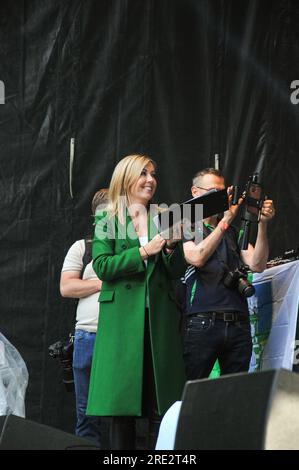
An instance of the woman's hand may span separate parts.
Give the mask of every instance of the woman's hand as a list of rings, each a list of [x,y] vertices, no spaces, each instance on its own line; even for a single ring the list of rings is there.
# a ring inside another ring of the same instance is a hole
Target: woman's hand
[[[145,252],[147,256],[151,256],[156,254],[160,252],[165,244],[167,242],[159,235],[161,234],[157,234],[154,238],[147,243],[144,247],[140,247],[140,253],[143,259],[147,259],[143,255],[145,254],[142,252]]]
[[[160,252],[165,244],[167,242],[159,235],[161,234],[157,234],[152,240],[147,243],[145,247],[147,252],[150,255],[148,256],[154,255]]]

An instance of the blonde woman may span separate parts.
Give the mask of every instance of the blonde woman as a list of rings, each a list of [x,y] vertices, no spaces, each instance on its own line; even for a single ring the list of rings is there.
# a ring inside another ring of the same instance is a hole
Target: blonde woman
[[[149,448],[154,448],[159,419],[172,403],[180,399],[185,380],[179,329],[179,314],[174,299],[171,280],[182,276],[186,268],[181,242],[175,244],[165,241],[158,233],[153,223],[149,207],[157,187],[156,172],[156,163],[146,155],[131,155],[122,159],[115,168],[110,184],[108,213],[99,214],[93,244],[93,268],[103,283],[100,296],[101,312],[93,360],[87,413],[91,415],[112,416],[111,435],[111,449],[135,449],[135,417],[145,416],[149,417]]]

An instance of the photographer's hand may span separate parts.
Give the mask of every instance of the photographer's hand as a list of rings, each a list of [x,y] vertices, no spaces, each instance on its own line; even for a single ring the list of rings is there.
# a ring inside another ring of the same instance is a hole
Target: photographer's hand
[[[263,203],[260,220],[258,225],[258,229],[256,242],[254,248],[249,244],[247,251],[242,251],[241,253],[243,261],[248,265],[253,272],[261,272],[267,267],[267,263],[269,252],[269,247],[267,235],[267,225],[268,221],[274,217],[275,213],[275,209],[272,200],[267,199]]]
[[[240,206],[243,202],[243,198],[241,196],[238,200],[238,203],[234,205],[232,203],[232,194],[233,186],[231,186],[227,188],[228,200],[229,205],[229,209],[226,211],[224,213],[222,221],[230,225],[237,214]]]
[[[261,213],[260,222],[265,223],[272,219],[275,215],[275,210],[274,205],[272,200],[268,199],[266,199],[263,203],[262,210],[261,208]]]

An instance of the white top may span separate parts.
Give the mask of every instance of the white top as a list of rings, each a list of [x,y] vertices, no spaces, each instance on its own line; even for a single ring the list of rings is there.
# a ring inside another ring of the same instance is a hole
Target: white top
[[[76,315],[76,329],[81,329],[90,332],[96,332],[97,329],[99,310],[100,305],[98,301],[100,292],[97,292],[86,297],[79,299]],[[85,251],[85,243],[83,239],[75,242],[68,251],[63,264],[62,272],[75,271],[81,273],[83,266],[83,258]],[[86,265],[82,278],[84,280],[94,280],[98,278],[92,267],[92,261]]]

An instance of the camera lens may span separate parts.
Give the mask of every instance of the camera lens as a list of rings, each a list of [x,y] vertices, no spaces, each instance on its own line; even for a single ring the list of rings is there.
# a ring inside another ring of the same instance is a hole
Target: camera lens
[[[49,346],[49,355],[54,358],[58,358],[61,365],[62,373],[62,380],[64,384],[67,391],[71,393],[74,389],[74,383],[72,363],[73,361],[73,342],[69,340],[67,343],[61,341],[57,341],[57,342]]]
[[[62,365],[62,380],[68,392],[72,392],[74,389],[74,381],[72,365],[71,361],[67,360],[63,360],[65,361],[61,361]]]
[[[253,285],[249,283],[246,279],[242,278],[239,278],[238,283],[238,289],[240,293],[246,297],[250,297],[255,294],[255,289]]]

